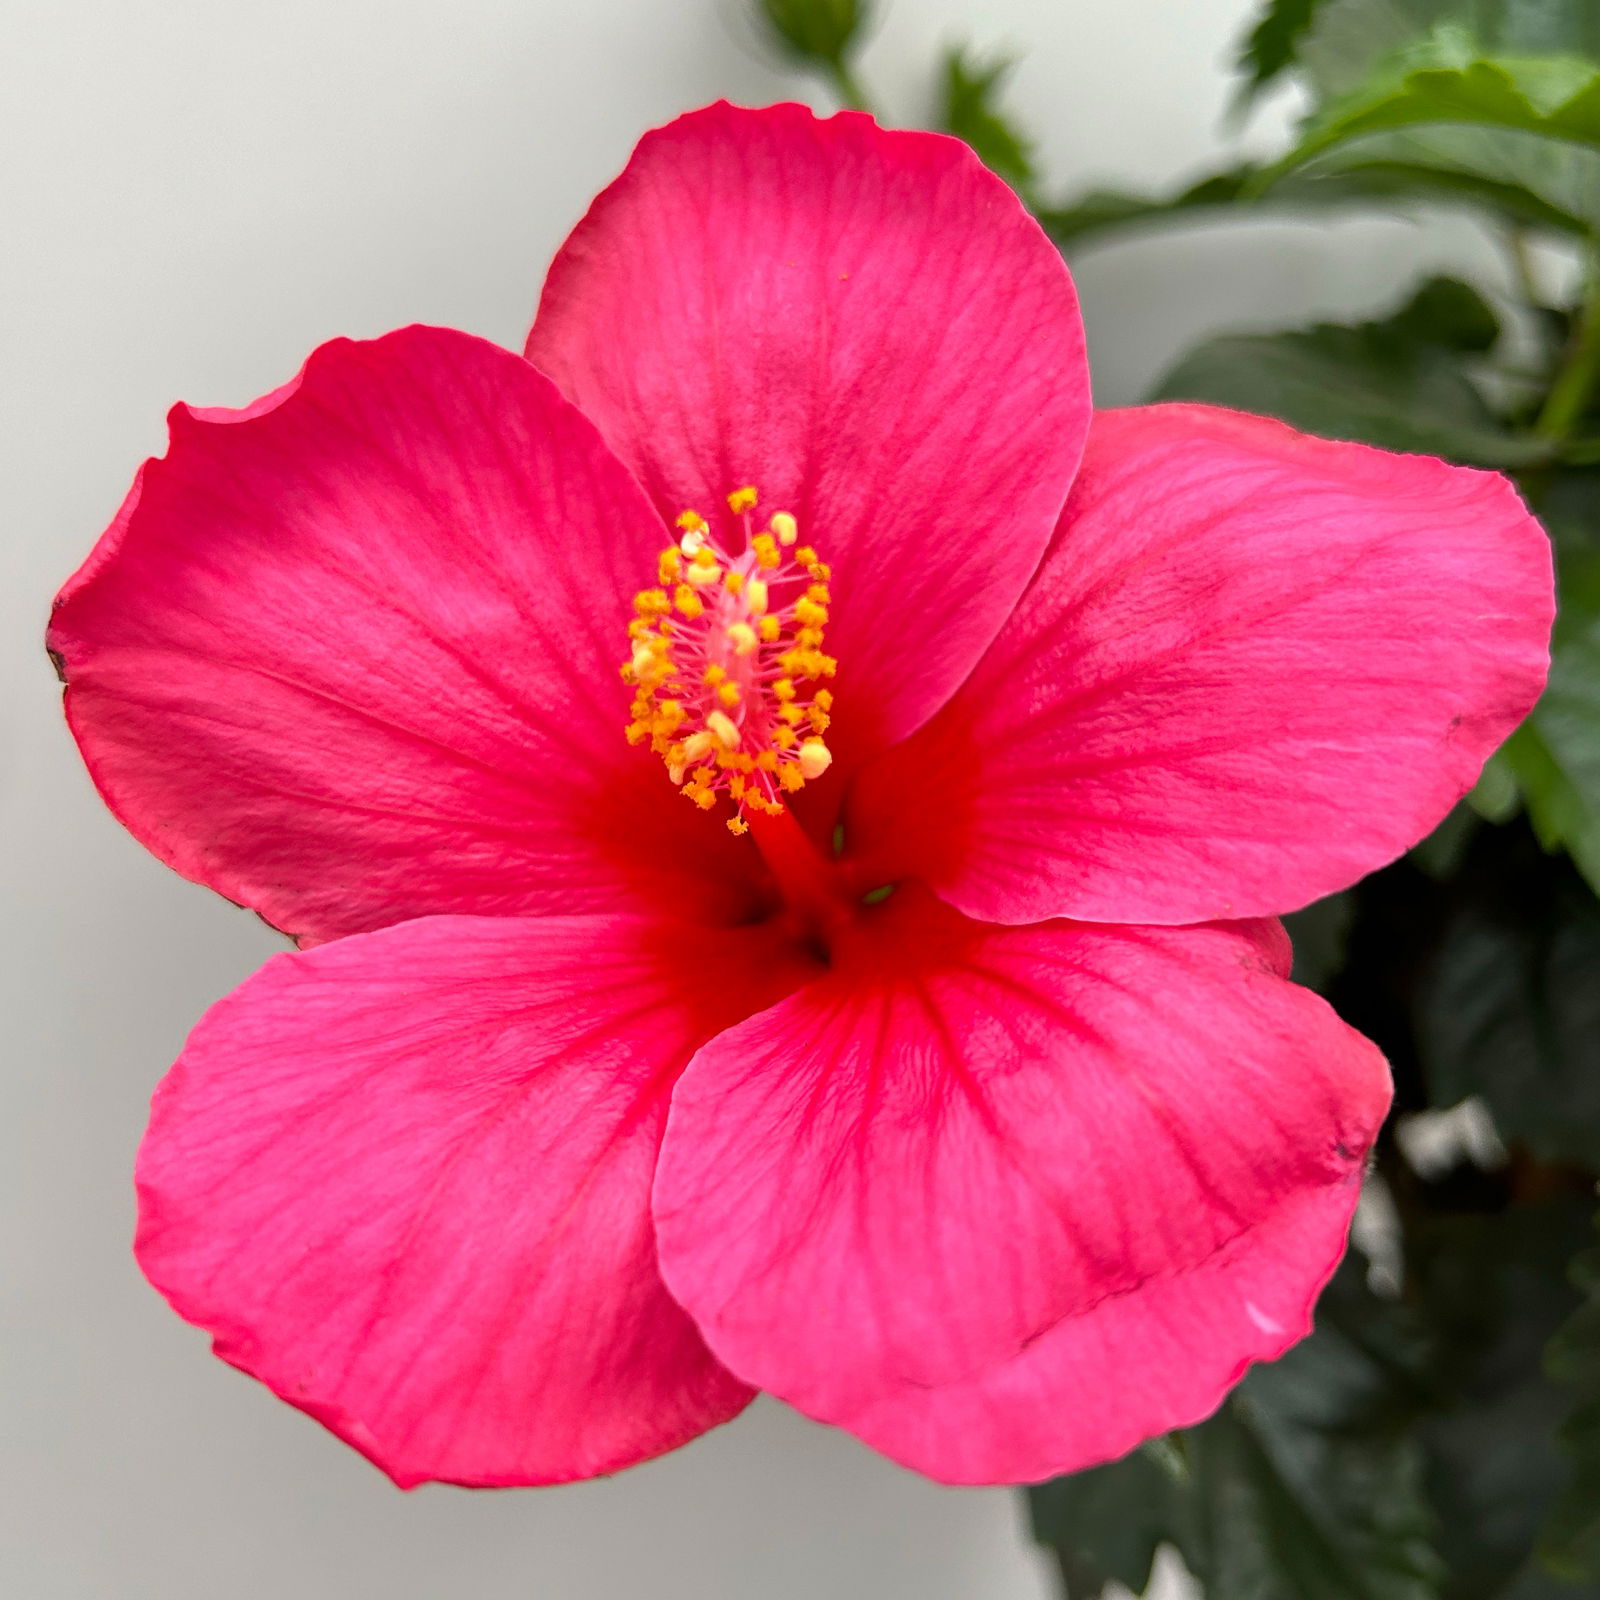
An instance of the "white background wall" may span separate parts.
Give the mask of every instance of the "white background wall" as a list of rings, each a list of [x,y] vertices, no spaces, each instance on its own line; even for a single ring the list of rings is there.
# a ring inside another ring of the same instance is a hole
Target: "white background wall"
[[[1042,1600],[1049,1590],[1010,1493],[942,1491],[768,1402],[687,1450],[608,1482],[530,1493],[399,1492],[315,1425],[216,1361],[144,1284],[130,1261],[131,1165],[149,1093],[196,1016],[276,947],[259,922],[157,866],[103,812],[75,760],[38,640],[50,596],[110,517],[141,456],[161,450],[169,402],[240,403],[280,382],[318,341],[424,319],[519,345],[548,256],[642,129],[718,95],[757,104],[796,88],[742,45],[737,0],[0,0],[0,876],[0,1593],[18,1600],[637,1600]],[[1158,183],[1201,166],[1216,149],[1226,59],[1251,7],[1242,0],[896,0],[863,69],[896,120],[921,116],[932,49],[951,32],[1029,50],[1014,93],[1062,187],[1093,179]],[[1085,257],[1079,272],[1101,399],[1125,403],[1200,329],[1364,310],[1391,298],[1414,264],[1460,252],[1461,226],[1265,224],[1124,243]]]

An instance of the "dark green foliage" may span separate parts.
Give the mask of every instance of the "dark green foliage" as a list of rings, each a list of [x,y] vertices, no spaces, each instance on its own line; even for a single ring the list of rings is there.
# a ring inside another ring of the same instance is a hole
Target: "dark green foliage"
[[[1580,1163],[1600,1170],[1600,941],[1600,902],[1564,859],[1543,854],[1521,829],[1480,831],[1417,989],[1417,1035],[1431,1097],[1446,1107],[1476,1094],[1487,1104],[1502,1135],[1520,1141],[1545,1161]]]
[[[1548,440],[1506,428],[1488,404],[1473,379],[1475,360],[1496,338],[1494,314],[1471,288],[1449,279],[1435,279],[1390,318],[1352,326],[1328,324],[1279,333],[1222,335],[1192,350],[1158,384],[1155,399],[1203,401],[1276,416],[1308,431],[1499,468],[1532,464],[1552,458]]]
[[[1505,760],[1525,800],[1532,821],[1547,849],[1565,848],[1600,893],[1600,551],[1586,542],[1600,527],[1600,472],[1562,473],[1552,485],[1550,525],[1557,538],[1560,604],[1549,685],[1537,709],[1506,747]],[[1569,491],[1571,520],[1557,492]]]
[[[1049,1482],[1030,1491],[1030,1510],[1035,1537],[1054,1551],[1072,1600],[1083,1594],[1096,1595],[1113,1579],[1141,1594],[1148,1583],[1156,1550],[1162,1542],[1176,1539],[1176,1530],[1187,1522],[1189,1464],[1181,1434],[1147,1444],[1117,1462]]]
[[[1290,919],[1296,974],[1381,1047],[1395,1071],[1396,1112],[1378,1141],[1374,1184],[1397,1218],[1384,1274],[1349,1257],[1318,1304],[1315,1333],[1276,1364],[1252,1371],[1212,1419],[1109,1464],[1029,1491],[1036,1537],[1055,1554],[1072,1600],[1098,1595],[1114,1580],[1142,1594],[1161,1545],[1176,1547],[1210,1600],[1600,1600],[1600,1252],[1592,1231],[1600,1172],[1600,232],[1600,0],[1266,0],[1240,54],[1241,102],[1289,72],[1309,94],[1310,112],[1291,148],[1269,164],[1240,162],[1159,196],[1098,191],[1044,204],[1032,152],[997,106],[1007,64],[952,54],[943,67],[944,120],[1015,186],[1068,254],[1117,230],[1255,215],[1260,208],[1465,207],[1496,236],[1516,270],[1514,296],[1441,277],[1396,293],[1397,309],[1371,320],[1268,332],[1220,330],[1172,367],[1159,395],[1274,414],[1305,430],[1507,471],[1552,534],[1560,605],[1548,690],[1463,803],[1404,859]],[[1504,1159],[1494,1165],[1491,1140],[1431,1163],[1416,1155],[1417,1122],[1469,1100],[1492,1122]],[[1582,272],[1542,284],[1531,240],[1578,250]]]
[[[1294,961],[1292,976],[1295,981],[1320,992],[1343,965],[1354,905],[1351,895],[1338,893],[1282,919],[1293,943]]]
[[[1584,1294],[1583,1302],[1547,1347],[1546,1366],[1551,1381],[1575,1394],[1578,1403],[1559,1431],[1559,1442],[1571,1460],[1571,1473],[1562,1497],[1545,1526],[1541,1554],[1548,1569],[1573,1581],[1600,1582],[1600,1249],[1589,1249],[1576,1258],[1570,1275],[1574,1286]]]
[[[1350,1260],[1323,1297],[1314,1335],[1274,1366],[1252,1372],[1214,1419],[1111,1465],[1032,1491],[1036,1533],[1057,1554],[1072,1600],[1100,1594],[1111,1578],[1143,1593],[1157,1547],[1175,1545],[1211,1600],[1352,1600],[1396,1596],[1462,1600],[1600,1600],[1600,1249],[1586,1251],[1600,1167],[1600,395],[1600,269],[1592,268],[1588,303],[1551,308],[1525,273],[1518,372],[1503,371],[1499,316],[1473,287],[1443,278],[1419,286],[1391,315],[1363,323],[1216,336],[1183,357],[1158,394],[1273,414],[1310,431],[1512,471],[1554,536],[1560,606],[1548,692],[1464,804],[1405,860],[1290,920],[1298,977],[1382,1046],[1396,1070],[1397,1118],[1476,1099],[1510,1150],[1503,1168],[1485,1172],[1464,1157],[1441,1173],[1408,1162],[1391,1122],[1379,1144],[1378,1167],[1399,1219],[1399,1299],[1369,1294]],[[1240,168],[1158,201],[1095,192],[1040,216],[1064,247],[1115,227],[1240,214],[1261,204],[1465,203],[1521,250],[1524,233],[1577,240],[1600,262],[1600,7],[1563,0],[1324,0],[1268,5],[1244,52],[1245,96],[1292,67],[1320,98],[1295,149],[1266,169]]]
[[[1319,1302],[1315,1334],[1273,1366],[1254,1369],[1214,1419],[1111,1464],[1031,1491],[1036,1535],[1057,1553],[1072,1600],[1098,1595],[1111,1578],[1142,1594],[1155,1548],[1173,1543],[1212,1600],[1423,1600],[1597,1600],[1593,1563],[1600,1546],[1600,1251],[1589,1252],[1587,1309],[1567,1275],[1568,1262],[1592,1236],[1593,1167],[1539,1161],[1504,1123],[1514,1151],[1507,1167],[1488,1173],[1465,1164],[1425,1179],[1403,1159],[1390,1129],[1380,1144],[1378,1165],[1400,1214],[1406,1273],[1399,1300],[1368,1289],[1364,1260],[1352,1252]],[[1332,916],[1317,907],[1292,919],[1297,937],[1310,933],[1329,998],[1391,1056],[1402,1115],[1449,1098],[1433,1077],[1439,956],[1486,915],[1530,916],[1550,895],[1592,912],[1587,887],[1563,859],[1544,856],[1522,818],[1494,827],[1462,812],[1450,825],[1468,835],[1445,876],[1404,860],[1346,893]],[[1521,1115],[1567,1120],[1573,1144],[1600,1141],[1600,1092],[1537,1079],[1520,1091]],[[1558,1004],[1592,1006],[1598,966]]]
[[[1484,1213],[1434,1217],[1416,1230],[1414,1279],[1418,1296],[1436,1340],[1434,1372],[1445,1402],[1422,1419],[1417,1433],[1426,1454],[1428,1495],[1439,1517],[1438,1547],[1450,1570],[1443,1600],[1492,1600],[1547,1592],[1568,1593],[1534,1554],[1541,1528],[1571,1481],[1571,1469],[1557,1448],[1556,1435],[1571,1401],[1541,1370],[1543,1349],[1572,1311],[1577,1297],[1564,1276],[1571,1256],[1588,1238],[1592,1198],[1574,1193]]]
[[[1036,1534],[1057,1551],[1070,1595],[1098,1594],[1111,1578],[1142,1594],[1156,1546],[1170,1540],[1211,1595],[1259,1600],[1434,1600],[1443,1570],[1431,1544],[1431,1514],[1422,1494],[1422,1455],[1406,1426],[1424,1391],[1427,1350],[1419,1329],[1404,1310],[1373,1297],[1353,1259],[1342,1268],[1319,1305],[1317,1332],[1277,1364],[1255,1370],[1216,1416],[1204,1424],[1143,1448],[1124,1460],[1035,1489],[1031,1506]]]

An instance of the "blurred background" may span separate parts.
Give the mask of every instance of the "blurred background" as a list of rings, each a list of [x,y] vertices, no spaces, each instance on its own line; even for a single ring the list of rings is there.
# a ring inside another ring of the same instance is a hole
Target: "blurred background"
[[[549,256],[646,127],[719,96],[750,104],[800,96],[831,110],[826,84],[775,56],[738,0],[333,0],[249,6],[212,0],[1,0],[0,187],[4,533],[0,540],[0,1056],[0,1591],[19,1600],[348,1600],[890,1597],[924,1600],[1046,1600],[1054,1567],[1029,1541],[1021,1496],[935,1488],[769,1401],[683,1451],[614,1480],[548,1491],[475,1495],[434,1486],[404,1497],[355,1454],[205,1352],[205,1337],[174,1318],[133,1267],[131,1168],[150,1093],[197,1016],[280,944],[257,920],[167,872],[121,831],[94,796],[60,720],[57,690],[39,641],[50,597],[110,518],[142,457],[161,451],[170,403],[241,404],[286,379],[319,341],[421,321],[457,326],[519,348]],[[940,51],[956,41],[1020,56],[1004,92],[1053,190],[1170,189],[1240,156],[1279,150],[1306,102],[1300,87],[1270,88],[1241,134],[1224,132],[1234,59],[1258,9],[1244,0],[890,0],[855,66],[886,122],[929,125]],[[1106,238],[1073,258],[1101,404],[1136,401],[1202,334],[1387,314],[1420,276],[1464,272],[1492,295],[1518,267],[1457,209],[1423,204],[1398,214],[1258,215]],[[1573,278],[1570,255],[1532,240],[1526,248],[1553,285]],[[1330,1592],[1408,1597],[1434,1591],[1398,1586]],[[1232,1590],[1227,1600],[1279,1595],[1272,1587]]]

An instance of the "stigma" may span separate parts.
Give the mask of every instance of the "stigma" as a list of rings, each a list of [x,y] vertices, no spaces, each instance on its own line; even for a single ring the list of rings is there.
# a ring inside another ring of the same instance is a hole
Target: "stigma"
[[[810,546],[800,544],[797,518],[782,510],[758,520],[756,489],[744,486],[728,495],[727,537],[719,539],[705,517],[688,509],[676,519],[680,539],[658,555],[657,585],[637,594],[622,677],[635,691],[626,738],[661,755],[671,780],[692,803],[709,812],[725,797],[736,808],[727,825],[736,834],[748,831],[747,814],[781,815],[786,797],[825,774],[833,759],[825,740],[834,697],[826,685],[838,665],[822,648],[830,601],[830,569]]]

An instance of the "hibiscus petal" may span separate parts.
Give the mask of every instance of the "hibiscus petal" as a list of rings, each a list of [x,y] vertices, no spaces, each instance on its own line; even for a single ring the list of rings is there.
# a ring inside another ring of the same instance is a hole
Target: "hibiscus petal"
[[[299,379],[241,412],[174,410],[169,455],[147,464],[113,527],[60,597],[50,637],[68,684],[68,714],[92,774],[116,814],[163,860],[311,943],[430,912],[613,911],[660,905],[733,921],[748,910],[752,864],[673,792],[657,759],[624,743],[629,693],[618,676],[633,593],[651,578],[666,533],[641,493],[587,422],[524,360],[465,334],[414,327],[365,344],[337,341],[316,351]]]
[[[1549,541],[1502,477],[1306,436],[1270,420],[1188,405],[1100,413],[1055,542],[1023,601],[972,678],[935,722],[862,775],[850,802],[850,838],[869,877],[919,876],[972,916],[1017,923],[1062,915],[1110,921],[1175,923],[1287,911],[1354,881],[1422,838],[1473,783],[1485,759],[1532,706],[1544,681],[1553,604]]]
[[[1007,188],[961,143],[930,133],[887,131],[854,112],[822,120],[795,104],[750,112],[719,103],[645,136],[623,175],[600,195],[553,263],[526,352],[591,417],[669,519],[686,507],[715,516],[732,488],[757,486],[764,511],[788,509],[835,573],[828,648],[839,659],[838,712],[830,741],[842,754],[906,735],[949,696],[995,634],[1043,553],[1082,449],[1090,403],[1081,325],[1071,281],[1058,253]]]
[[[1277,1351],[1297,1333],[1334,1260],[1390,1090],[1383,1058],[1315,996],[1285,981],[1287,945],[1276,923],[1125,929],[1058,923],[1018,929],[972,924],[908,886],[819,981],[714,1039],[698,1053],[676,1088],[653,1199],[664,1275],[719,1357],[742,1378],[946,1476],[1028,1477],[1039,1464],[1036,1435],[1051,1435],[1060,1460],[1096,1460],[1201,1413],[1252,1357]],[[966,1429],[976,1409],[937,1392],[987,1383],[1014,1358],[1045,1367],[1056,1392],[1104,1388],[1098,1409],[1024,1419],[1010,1400],[968,1445],[942,1432],[941,1416]],[[1144,1369],[1180,1314],[1188,1319],[1193,1387]],[[1125,1348],[1069,1329],[1116,1328]],[[1152,1327],[1135,1338],[1143,1306]]]
[[[619,917],[522,919],[436,917],[276,958],[203,1019],[157,1096],[139,1163],[139,1262],[179,1313],[213,1333],[217,1353],[323,1422],[407,1487],[429,1478],[478,1485],[556,1482],[610,1471],[672,1448],[741,1410],[751,1392],[719,1366],[660,1281],[647,1202],[672,1078],[706,1036],[782,992],[788,960],[765,939]],[[691,946],[718,981],[686,982],[682,950]]]
[[[1315,1190],[1288,1198],[1254,1228],[1191,1269],[1153,1279],[1133,1294],[1112,1295],[1055,1325],[1015,1357],[967,1381],[938,1389],[899,1388],[873,1405],[848,1424],[864,1441],[906,1466],[950,1484],[1010,1484],[1040,1481],[1112,1460],[1159,1433],[1196,1424],[1212,1414],[1251,1362],[1274,1359],[1310,1332],[1314,1299],[1342,1256],[1357,1190],[1353,1182],[1339,1191]]]

